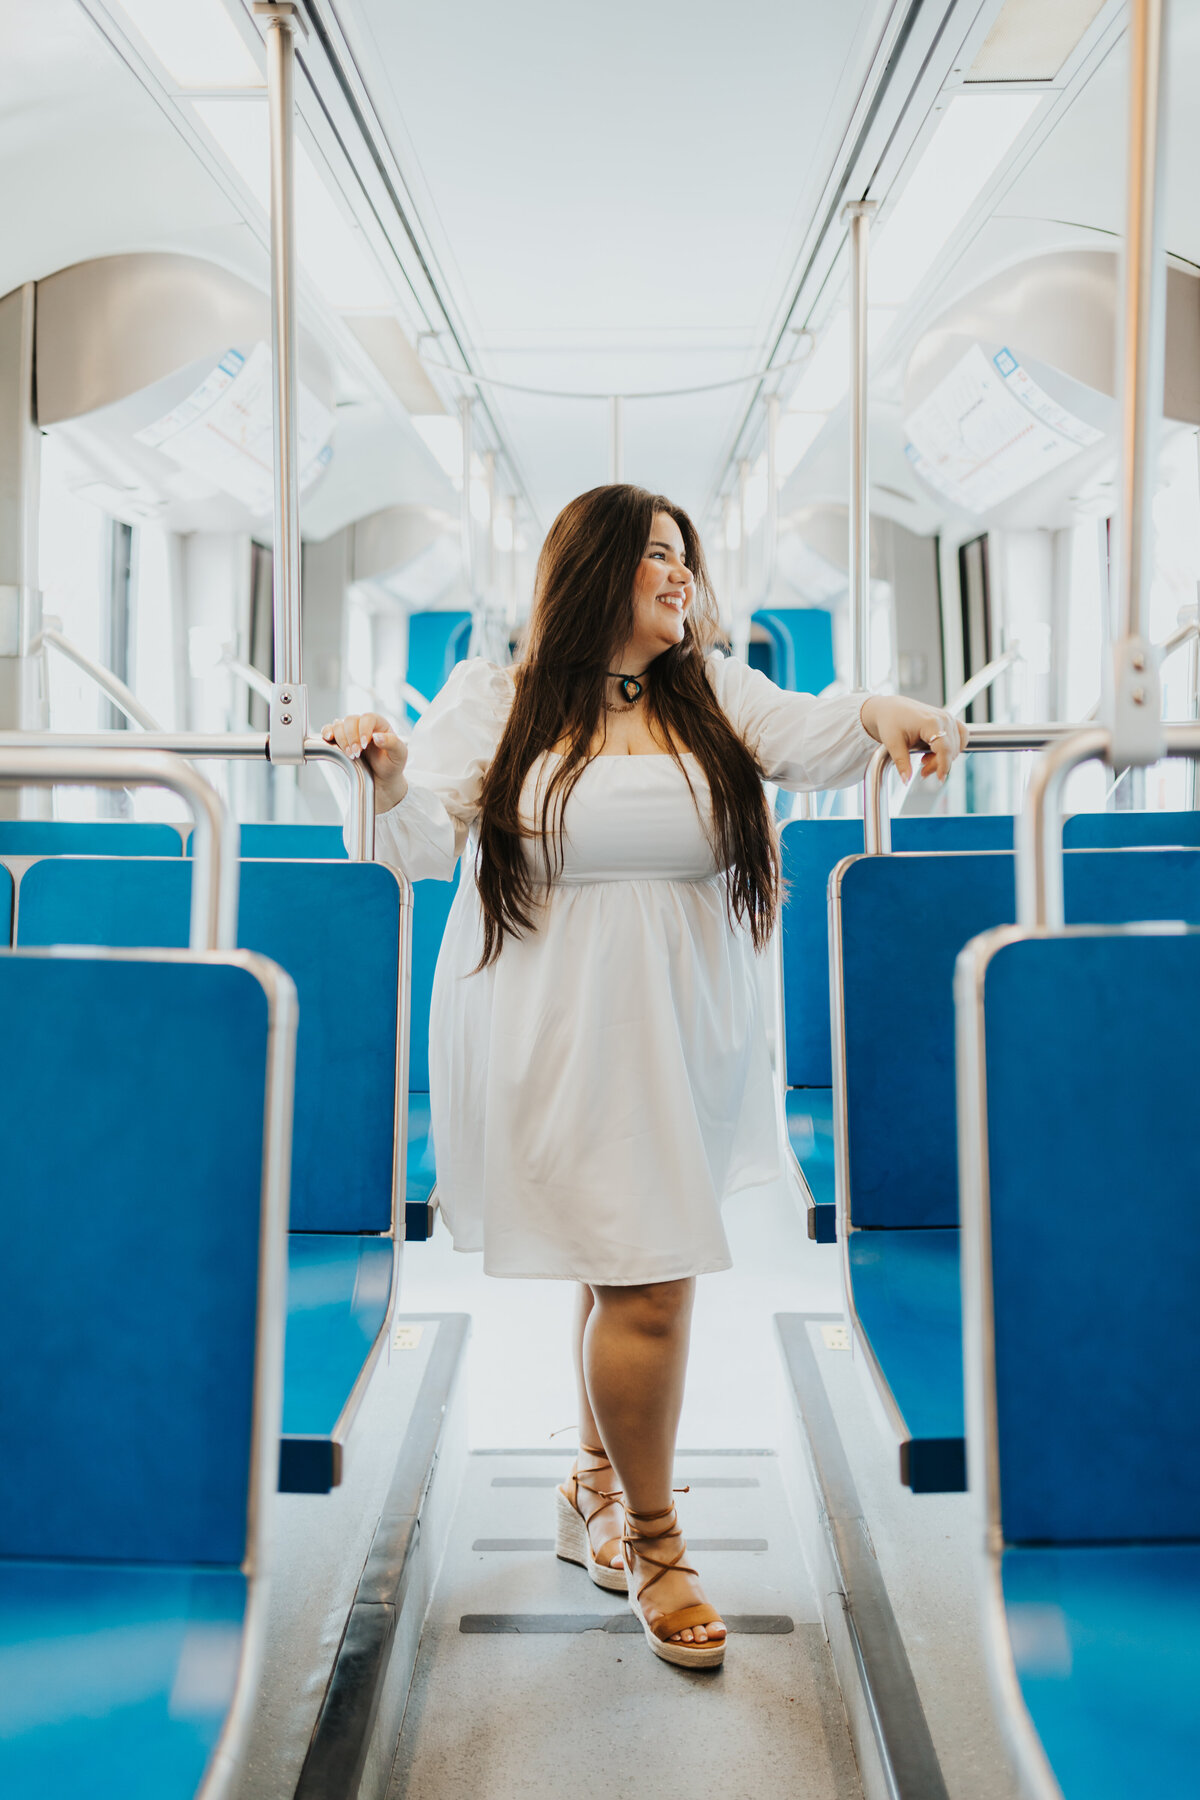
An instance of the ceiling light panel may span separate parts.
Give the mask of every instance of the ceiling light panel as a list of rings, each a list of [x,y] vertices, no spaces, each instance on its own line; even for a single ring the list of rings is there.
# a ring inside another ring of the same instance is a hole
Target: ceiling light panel
[[[1045,0],[1007,0],[965,79],[967,84],[989,82],[1053,82],[1107,0],[1056,0],[1049,6]]]
[[[958,95],[951,100],[894,207],[890,210],[872,247],[869,279],[872,298],[884,306],[900,306],[907,301],[936,262],[940,252],[987,187],[1042,102],[1040,94],[991,94]]]
[[[264,86],[264,76],[220,0],[119,0],[120,9],[140,38],[180,89],[254,88]]]

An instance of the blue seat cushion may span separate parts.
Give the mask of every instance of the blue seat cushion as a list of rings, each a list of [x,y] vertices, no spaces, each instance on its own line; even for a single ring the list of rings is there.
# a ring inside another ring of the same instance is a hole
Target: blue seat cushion
[[[1200,1790],[1200,1544],[1183,1544],[1017,1548],[1003,1552],[1002,1583],[1016,1670],[1022,1693],[1065,1800],[1129,1800],[1133,1796],[1185,1796]]]
[[[812,1234],[817,1242],[832,1243],[836,1241],[836,1216],[832,1112],[832,1091],[828,1089],[790,1088],[785,1093],[785,1112],[789,1141],[812,1200]]]
[[[238,1569],[0,1561],[0,1793],[18,1800],[72,1800],[83,1792],[92,1800],[191,1800],[202,1781],[234,1696],[242,1645],[247,1582]]]
[[[428,1238],[428,1211],[437,1179],[431,1128],[430,1105],[428,1093],[410,1093],[408,1099],[407,1169],[406,1178],[406,1237],[420,1239]]]
[[[288,1278],[280,1484],[281,1491],[327,1492],[341,1480],[341,1440],[350,1420],[342,1417],[360,1374],[386,1319],[393,1275],[393,1247],[390,1237],[291,1233],[288,1244]]]
[[[966,1487],[962,1361],[962,1317],[959,1272],[959,1234],[957,1229],[876,1230],[851,1232],[848,1248],[849,1279],[857,1318],[903,1421],[909,1438],[901,1443],[900,1478],[915,1492],[963,1491]]]

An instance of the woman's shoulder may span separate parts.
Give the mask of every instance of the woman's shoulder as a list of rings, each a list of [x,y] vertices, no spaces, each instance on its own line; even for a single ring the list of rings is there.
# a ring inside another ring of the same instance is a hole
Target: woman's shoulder
[[[430,707],[442,711],[463,707],[469,710],[507,712],[511,705],[515,687],[514,670],[510,667],[500,666],[481,657],[470,657],[456,664]]]

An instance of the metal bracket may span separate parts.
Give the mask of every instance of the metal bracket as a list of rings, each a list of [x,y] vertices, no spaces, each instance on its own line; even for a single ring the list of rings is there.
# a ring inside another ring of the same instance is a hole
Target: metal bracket
[[[253,0],[252,10],[255,17],[268,21],[275,20],[290,23],[306,40],[309,35],[307,23],[297,4],[292,0]]]
[[[1162,701],[1158,649],[1138,634],[1120,639],[1113,647],[1111,666],[1107,668],[1099,718],[1111,735],[1111,762],[1114,769],[1149,766],[1166,754],[1166,738],[1162,715]]]
[[[272,692],[267,753],[272,765],[298,765],[304,762],[304,743],[307,735],[308,705],[306,685],[275,683]]]

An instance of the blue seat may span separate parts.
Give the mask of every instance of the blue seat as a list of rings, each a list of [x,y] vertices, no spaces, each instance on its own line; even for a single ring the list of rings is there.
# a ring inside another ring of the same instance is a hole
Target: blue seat
[[[972,1478],[986,1498],[991,1573],[989,1627],[1012,1674],[998,1683],[998,1701],[1011,1714],[1029,1782],[1044,1792],[1048,1773],[1065,1800],[1194,1793],[1200,1764],[1200,1434],[1196,1430],[1196,1395],[1200,1388],[1200,1234],[1196,1229],[1200,1144],[1195,1128],[1195,1071],[1200,1062],[1200,932],[1136,928],[1046,936],[988,933],[964,948],[957,977],[964,1188],[964,1274]]]
[[[963,1434],[962,1329],[958,1230],[950,1228],[852,1231],[846,1246],[857,1316],[901,1412],[895,1426],[900,1442],[900,1478],[914,1493],[958,1491],[965,1487],[966,1473]]]
[[[969,937],[1015,919],[1015,880],[1012,854],[949,854],[851,858],[839,865],[830,882],[836,977],[841,997],[847,1188],[838,1203],[853,1246],[846,1265],[852,1318],[899,1438],[901,1477],[929,1492],[932,1485],[964,1486],[960,1319],[956,1304],[948,1304],[944,1264],[909,1256],[898,1240],[914,1237],[930,1243],[959,1226],[953,974],[957,952]],[[1200,920],[1200,853],[1194,850],[1148,850],[1072,852],[1064,858],[1067,918],[1108,925],[1142,917]],[[860,1288],[865,1250],[857,1246],[858,1237],[880,1238],[881,1269],[904,1268],[912,1289],[908,1303],[923,1322],[920,1335],[896,1329],[895,1307],[882,1299],[878,1272]]]
[[[0,1132],[5,1148],[0,1269],[0,1426],[5,1468],[0,1490],[0,1793],[63,1800],[85,1789],[100,1800],[186,1800],[202,1791],[218,1745],[235,1767],[261,1643],[261,1570],[277,1434],[294,992],[285,975],[260,958],[59,958],[7,952],[0,956]]]
[[[1066,819],[1063,830],[1063,843],[1065,849],[1111,849],[1143,846],[1154,847],[1200,847],[1200,810],[1179,812],[1153,811],[1140,812],[1080,813]]]
[[[409,1035],[408,1134],[406,1208],[406,1239],[419,1240],[432,1236],[436,1174],[429,1099],[429,1019],[433,982],[440,946],[458,882],[457,868],[452,881],[422,880],[413,885],[413,901]]]
[[[319,859],[347,860],[342,827],[338,825],[303,823],[243,823],[240,827],[240,853],[243,859],[279,858],[308,860]]]
[[[820,1243],[836,1240],[836,1211],[832,1189],[831,1150],[825,1127],[832,1109],[829,999],[828,878],[838,861],[863,851],[863,827],[861,819],[793,820],[782,831],[783,871],[787,890],[781,918],[784,1010],[786,1105],[789,1140],[808,1201],[808,1234]],[[899,818],[892,824],[894,848],[904,851],[1012,849],[1012,820],[1010,816],[967,815],[953,818],[927,817]]]
[[[340,1480],[344,1443],[362,1392],[359,1373],[372,1366],[382,1347],[391,1297],[394,1220],[399,1208],[397,1054],[403,913],[401,882],[383,863],[258,861],[241,864],[239,942],[286,967],[299,993],[290,1249],[288,1365],[280,1478],[284,1491],[326,1491]],[[190,868],[186,862],[53,859],[36,862],[25,871],[18,890],[18,940],[22,945],[62,943],[182,945],[187,938]],[[342,1301],[325,1305],[318,1324],[302,1294],[312,1289],[311,1235],[328,1238],[329,1279]],[[370,1255],[372,1305],[365,1314],[342,1275],[361,1255]],[[316,1329],[325,1371],[319,1383],[306,1345]],[[326,1379],[335,1368],[344,1382],[340,1406],[329,1402]],[[389,1286],[381,1312],[377,1306],[380,1272],[386,1260]],[[364,1358],[365,1317],[379,1318]],[[354,1053],[347,1053],[347,1021],[353,1021]],[[329,1425],[326,1436],[313,1431],[314,1418]]]
[[[55,855],[182,856],[187,827],[163,822],[138,821],[0,820],[0,856],[41,857]]]
[[[836,1242],[836,1208],[831,1089],[809,1088],[788,1088],[785,1093],[785,1117],[789,1143],[808,1195],[810,1236],[819,1243]]]

